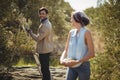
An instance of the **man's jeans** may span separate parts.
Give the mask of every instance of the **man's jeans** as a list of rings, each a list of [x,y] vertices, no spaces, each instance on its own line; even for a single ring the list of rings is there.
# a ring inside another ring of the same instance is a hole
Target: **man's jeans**
[[[80,80],[90,80],[90,62],[89,61],[82,63],[79,67],[73,68],[68,68],[67,71],[67,76],[66,80],[76,80],[78,78]]]
[[[39,58],[41,66],[42,78],[42,80],[51,80],[51,76],[49,68],[49,59],[50,53],[46,53],[48,54],[39,54]]]

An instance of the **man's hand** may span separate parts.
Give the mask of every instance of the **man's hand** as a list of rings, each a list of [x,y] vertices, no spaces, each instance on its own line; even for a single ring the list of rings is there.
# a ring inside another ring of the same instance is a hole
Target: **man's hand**
[[[25,28],[27,32],[27,33],[31,33],[33,31],[31,29]]]

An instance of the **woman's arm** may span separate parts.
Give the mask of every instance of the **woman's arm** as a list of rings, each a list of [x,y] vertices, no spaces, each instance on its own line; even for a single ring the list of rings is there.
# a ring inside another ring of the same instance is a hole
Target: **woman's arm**
[[[88,60],[95,56],[94,52],[94,48],[93,41],[91,35],[91,34],[88,30],[85,34],[85,41],[88,48],[88,53],[83,59],[79,60],[79,62],[83,62]]]
[[[66,43],[65,48],[60,58],[60,63],[63,64],[64,57],[65,59],[67,57],[68,47],[69,42],[70,38],[70,33],[69,31],[68,37]]]

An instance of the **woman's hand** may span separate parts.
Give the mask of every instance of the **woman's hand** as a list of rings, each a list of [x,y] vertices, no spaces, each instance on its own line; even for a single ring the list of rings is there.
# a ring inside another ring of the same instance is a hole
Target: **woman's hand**
[[[65,66],[67,67],[71,67],[79,63],[79,60],[70,60],[72,61],[65,62]]]
[[[66,66],[66,60],[64,59],[60,61],[60,65],[61,64],[65,66]]]
[[[63,59],[63,61],[62,59],[60,63],[66,67],[71,67],[79,63],[80,63],[79,60],[66,59]]]

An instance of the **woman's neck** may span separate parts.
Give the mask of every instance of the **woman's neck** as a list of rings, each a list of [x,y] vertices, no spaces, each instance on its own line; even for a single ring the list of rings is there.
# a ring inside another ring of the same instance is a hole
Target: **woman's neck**
[[[81,25],[77,25],[76,28],[77,30],[77,34],[79,32],[82,27]]]

